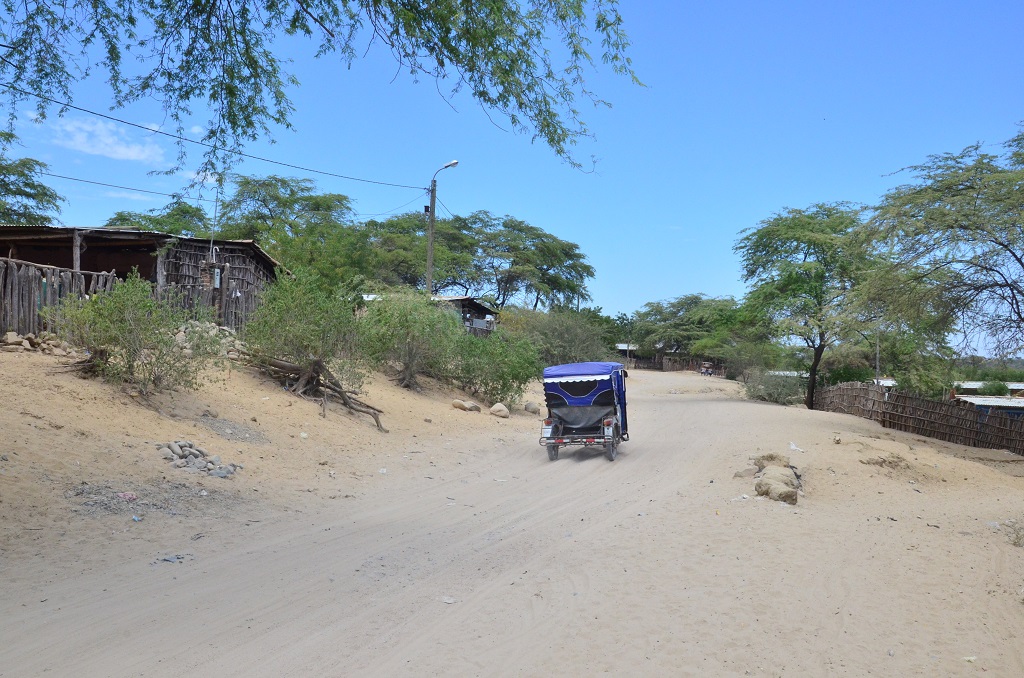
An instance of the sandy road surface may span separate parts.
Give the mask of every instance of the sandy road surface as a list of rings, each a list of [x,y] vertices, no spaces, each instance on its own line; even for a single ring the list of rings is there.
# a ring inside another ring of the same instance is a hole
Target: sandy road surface
[[[0,676],[542,676],[637,675],[790,676],[1024,675],[1024,551],[1008,542],[1004,521],[1024,518],[1024,480],[943,453],[938,443],[887,432],[866,421],[733,399],[717,380],[681,374],[634,373],[629,381],[631,439],[611,464],[595,451],[548,462],[533,421],[515,421],[498,436],[479,431],[453,442],[419,441],[420,450],[398,455],[354,497],[333,502],[306,502],[293,512],[253,511],[208,538],[180,543],[181,565],[141,558],[116,561],[65,577],[8,567],[0,586]],[[797,507],[753,498],[753,479],[732,477],[758,452],[786,452],[803,474],[807,490]],[[896,453],[907,467],[887,468],[860,462]]]

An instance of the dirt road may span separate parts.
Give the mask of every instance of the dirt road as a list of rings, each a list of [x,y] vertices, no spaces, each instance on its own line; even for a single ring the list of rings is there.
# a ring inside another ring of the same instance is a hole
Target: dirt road
[[[567,676],[612,675],[793,676],[1024,675],[1024,552],[1007,539],[1007,520],[1024,520],[1024,480],[952,456],[938,443],[886,431],[861,419],[741,401],[731,384],[693,374],[634,373],[628,382],[631,437],[611,464],[598,451],[571,453],[552,463],[537,443],[537,421],[516,416],[500,428],[387,439],[388,454],[349,483],[359,490],[331,501],[297,493],[290,512],[251,506],[197,536],[178,531],[166,561],[122,549],[105,560],[95,539],[82,543],[96,564],[73,571],[40,566],[36,574],[7,557],[0,572],[0,676]],[[805,491],[796,507],[754,497],[752,478],[733,478],[759,452],[787,453],[804,478]],[[865,463],[895,454],[903,463]]]

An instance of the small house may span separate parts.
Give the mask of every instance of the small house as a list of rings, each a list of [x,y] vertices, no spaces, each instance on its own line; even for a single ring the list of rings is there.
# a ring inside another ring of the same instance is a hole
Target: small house
[[[190,306],[202,305],[212,307],[220,324],[236,329],[242,327],[257,303],[258,295],[265,285],[275,279],[279,265],[253,241],[211,240],[184,237],[155,232],[42,226],[0,225],[0,332],[12,330],[23,334],[40,330],[38,311],[70,294],[83,295],[111,289],[116,279],[123,279],[135,268],[141,277],[153,283],[158,295],[172,289],[180,293]]]

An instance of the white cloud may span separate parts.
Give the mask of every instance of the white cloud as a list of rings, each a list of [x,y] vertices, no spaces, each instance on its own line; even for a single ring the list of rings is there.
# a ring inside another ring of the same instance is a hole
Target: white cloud
[[[164,154],[162,148],[153,140],[132,141],[125,131],[113,122],[98,120],[81,119],[77,120],[62,119],[54,122],[54,128],[57,134],[54,143],[62,147],[88,154],[101,156],[119,160],[130,160],[153,164],[164,163]]]
[[[190,133],[195,136],[202,136],[207,131],[203,127],[196,125],[188,129]]]

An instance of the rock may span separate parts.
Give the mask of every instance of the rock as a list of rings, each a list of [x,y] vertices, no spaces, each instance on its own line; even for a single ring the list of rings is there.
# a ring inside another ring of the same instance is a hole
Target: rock
[[[468,411],[468,407],[464,401],[456,399],[452,400],[452,407],[456,409],[464,411]]]
[[[532,402],[527,402],[524,406],[524,410],[528,413],[536,415],[540,414],[541,410],[540,405],[536,403]]]
[[[464,401],[467,411],[477,412],[481,412],[481,407],[473,401]]]
[[[24,348],[19,345],[5,345],[0,347],[0,351],[7,352],[23,352]]]
[[[23,339],[21,342],[21,346],[25,349],[32,349],[32,347],[31,343],[27,340]]]
[[[165,447],[158,450],[158,452],[162,458],[170,461],[175,460],[178,458],[169,448]]]
[[[59,347],[55,347],[50,350],[52,355],[60,357],[67,357],[67,352]]]
[[[168,449],[178,458],[185,456],[179,444],[175,442],[167,444]]]
[[[208,472],[208,475],[212,477],[225,478],[229,477],[233,473],[233,469],[230,467],[219,467],[213,469]]]
[[[24,339],[29,343],[32,348],[38,348],[43,342],[33,334],[31,333],[26,335],[25,335]]]
[[[210,457],[210,462],[216,466],[220,466],[221,464],[221,459],[219,455],[216,455],[211,458]]]
[[[770,499],[796,505],[798,496],[799,481],[792,469],[779,466],[770,466],[765,468],[761,476],[755,484],[755,490],[758,496],[766,496]]]
[[[17,333],[12,331],[9,331],[4,334],[3,343],[6,345],[21,345],[22,338]]]
[[[747,469],[734,473],[734,478],[751,478],[755,476],[758,472],[757,468],[752,467]]]
[[[490,408],[490,414],[502,418],[507,418],[511,415],[508,409],[503,403],[497,403]]]
[[[178,459],[172,462],[171,466],[175,468],[183,468],[187,466],[187,462],[183,459]]]
[[[790,467],[790,459],[786,456],[774,453],[770,453],[750,458],[759,471],[761,471],[770,466]]]

